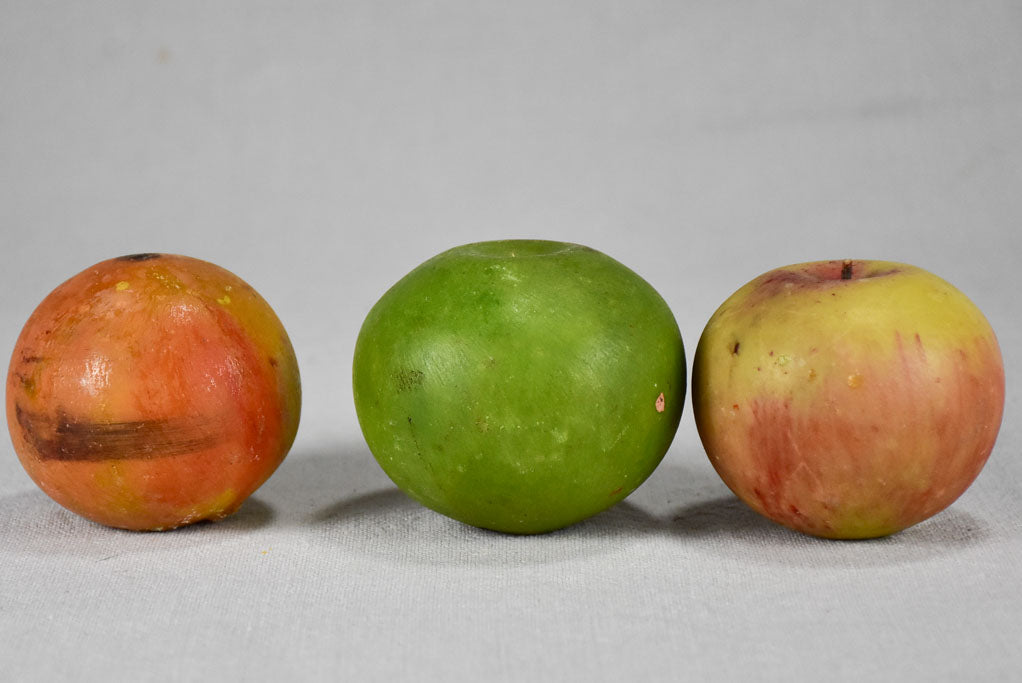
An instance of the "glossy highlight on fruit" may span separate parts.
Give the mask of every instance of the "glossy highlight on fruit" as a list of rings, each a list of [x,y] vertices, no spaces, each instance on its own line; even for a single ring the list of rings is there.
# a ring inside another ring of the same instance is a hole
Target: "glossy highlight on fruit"
[[[1001,422],[1005,392],[1003,362],[994,332],[978,308],[953,286],[921,268],[895,262],[846,260],[798,264],[767,272],[739,289],[710,317],[696,350],[693,369],[693,410],[699,433],[710,460],[726,484],[754,510],[779,523],[808,534],[834,538],[865,538],[889,535],[929,518],[955,501],[975,479],[991,453]]]
[[[681,417],[686,387],[684,350],[678,327],[668,306],[652,287],[628,268],[598,251],[574,244],[533,240],[510,240],[463,245],[424,262],[390,289],[369,312],[356,343],[353,378],[355,404],[365,439],[382,468],[401,489],[424,505],[470,525],[511,533],[545,533],[584,519],[620,501],[646,479],[667,452]]]
[[[132,530],[160,530],[228,516],[271,475],[286,455],[296,435],[300,410],[300,382],[296,358],[285,330],[269,305],[243,280],[216,265],[180,255],[138,254],[103,261],[71,278],[48,295],[26,322],[12,354],[7,380],[6,401],[9,430],[16,451],[27,473],[46,494],[71,511],[102,524]]]

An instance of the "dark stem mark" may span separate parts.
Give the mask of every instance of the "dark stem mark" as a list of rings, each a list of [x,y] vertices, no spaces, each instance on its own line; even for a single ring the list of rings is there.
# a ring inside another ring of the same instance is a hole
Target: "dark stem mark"
[[[162,254],[156,253],[139,253],[118,257],[117,260],[126,261],[144,261],[159,258],[163,255]]]
[[[732,355],[736,355],[739,353],[740,343],[741,342],[736,341],[733,346],[733,347],[731,351]]]
[[[842,268],[840,276],[842,280],[848,280],[852,279],[853,271],[853,262],[850,260],[845,260],[842,265]]]
[[[86,461],[148,459],[181,455],[206,449],[218,444],[218,439],[210,418],[194,417],[117,422],[79,422],[59,409],[55,418],[43,414],[31,413],[15,405],[16,418],[24,437],[43,460]]]

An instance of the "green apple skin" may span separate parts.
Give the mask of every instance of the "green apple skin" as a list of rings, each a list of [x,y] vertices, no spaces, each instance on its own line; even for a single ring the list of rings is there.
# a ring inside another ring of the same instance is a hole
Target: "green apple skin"
[[[535,534],[559,529],[598,513],[623,499],[652,473],[670,446],[681,417],[686,388],[685,359],[680,331],[664,299],[638,275],[603,253],[579,245],[537,240],[509,240],[470,244],[451,249],[423,263],[387,291],[367,315],[356,344],[353,373],[354,400],[362,432],[378,463],[399,488],[427,507],[470,525],[508,533]]]
[[[1002,417],[1005,392],[1003,362],[994,332],[978,308],[953,286],[922,269],[899,263],[875,261],[829,261],[794,265],[768,272],[742,287],[715,312],[700,338],[693,364],[693,413],[707,454],[725,483],[754,510],[779,523],[807,534],[833,538],[864,538],[886,536],[924,520],[950,505],[976,478],[993,448]]]

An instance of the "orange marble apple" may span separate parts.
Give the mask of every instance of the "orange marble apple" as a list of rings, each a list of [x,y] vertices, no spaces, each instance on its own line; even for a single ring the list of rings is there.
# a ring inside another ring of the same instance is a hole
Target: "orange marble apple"
[[[793,265],[765,273],[738,290],[712,315],[698,344],[693,367],[693,412],[706,452],[725,483],[753,509],[781,524],[812,535],[839,538],[861,538],[888,535],[922,521],[950,505],[975,479],[993,449],[1003,411],[1005,388],[1002,358],[993,330],[978,308],[953,286],[927,271],[905,264],[877,261],[829,261]]]
[[[16,344],[9,367],[6,394],[8,424],[15,450],[28,474],[50,497],[73,512],[104,525],[135,530],[162,530],[229,515],[272,474],[288,452],[297,431],[300,409],[300,382],[296,359],[289,338],[273,311],[254,289],[230,272],[208,262],[177,255],[141,254],[106,260],[74,276],[51,292],[29,318]]]

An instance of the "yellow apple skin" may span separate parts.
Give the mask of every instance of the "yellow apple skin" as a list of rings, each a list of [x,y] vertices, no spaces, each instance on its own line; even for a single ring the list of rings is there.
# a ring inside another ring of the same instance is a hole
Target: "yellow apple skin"
[[[798,264],[765,273],[739,289],[713,314],[701,337],[694,357],[692,398],[696,425],[710,461],[729,488],[754,510],[780,524],[811,535],[832,538],[868,538],[889,535],[929,518],[955,501],[975,479],[991,453],[1001,423],[1005,392],[1003,362],[995,334],[980,310],[951,284],[920,268],[895,262],[841,260]]]

